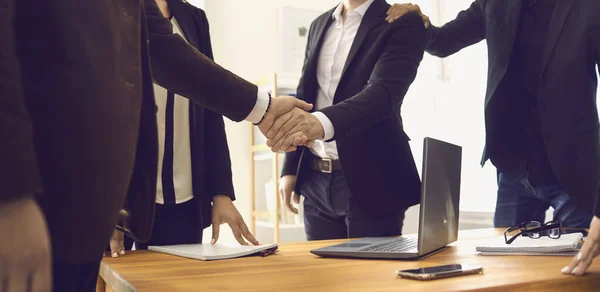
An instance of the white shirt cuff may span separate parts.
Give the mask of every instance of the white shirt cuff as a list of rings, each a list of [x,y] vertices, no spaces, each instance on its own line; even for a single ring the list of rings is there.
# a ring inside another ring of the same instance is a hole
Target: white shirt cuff
[[[245,120],[255,124],[261,121],[267,110],[269,102],[269,94],[266,92],[259,89],[257,93],[257,98],[256,103],[253,109],[250,113],[245,119]]]
[[[324,131],[324,135],[323,140],[327,141],[333,138],[335,133],[333,124],[332,123],[328,117],[323,113],[318,111],[312,113],[312,115],[316,117],[318,119],[322,126]]]

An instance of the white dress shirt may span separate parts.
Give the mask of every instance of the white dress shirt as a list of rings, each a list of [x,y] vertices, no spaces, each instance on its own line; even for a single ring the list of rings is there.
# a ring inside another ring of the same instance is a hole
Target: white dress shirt
[[[190,133],[189,116],[189,108],[190,104],[188,99],[175,94],[173,108],[173,184],[176,202],[178,204],[186,202],[193,198],[192,183]],[[168,90],[154,83],[154,91],[156,104],[158,108],[157,115],[159,150],[156,202],[164,205],[162,174],[165,147],[166,125],[167,91]],[[175,18],[171,19],[174,33],[179,34],[185,39]]]
[[[353,10],[348,12],[344,22],[342,15],[344,7],[342,2],[339,4],[332,15],[334,22],[326,32],[318,60],[317,69],[317,74],[318,90],[315,108],[317,110],[333,105],[334,97],[338,87],[347,58],[364,15],[374,0],[368,0],[360,6]],[[329,139],[333,138],[335,129],[327,116],[321,112],[316,111],[313,114],[320,122],[324,130],[324,136],[323,140],[314,141],[311,151],[316,155],[323,158],[338,159],[339,157],[335,141],[329,142],[323,142]]]

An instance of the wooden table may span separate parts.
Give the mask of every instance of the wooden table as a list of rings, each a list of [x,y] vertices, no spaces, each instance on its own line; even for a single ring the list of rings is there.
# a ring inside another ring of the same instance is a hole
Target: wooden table
[[[483,239],[502,234],[500,229],[460,231],[459,241],[440,253],[418,261],[330,259],[320,258],[310,254],[309,250],[342,241],[328,241],[281,244],[278,253],[267,257],[253,257],[211,262],[198,261],[145,251],[132,252],[118,259],[106,258],[101,267],[98,291],[269,291],[484,291],[600,291],[600,260],[591,266],[587,275],[582,277],[564,276],[559,272],[572,258],[564,256],[545,257],[541,256],[482,256],[474,253],[474,246]],[[484,275],[474,275],[423,282],[398,278],[394,275],[396,270],[454,263],[481,265],[484,269]]]

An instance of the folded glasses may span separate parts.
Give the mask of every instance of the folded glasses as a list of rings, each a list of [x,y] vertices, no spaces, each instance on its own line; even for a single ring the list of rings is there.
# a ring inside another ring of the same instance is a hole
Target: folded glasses
[[[562,233],[561,230],[561,223],[557,221],[550,221],[545,223],[541,223],[537,221],[527,221],[514,226],[509,228],[505,230],[504,235],[506,244],[511,244],[514,240],[520,236],[526,236],[533,239],[537,239],[543,236],[548,236],[549,238],[556,239],[560,238]]]

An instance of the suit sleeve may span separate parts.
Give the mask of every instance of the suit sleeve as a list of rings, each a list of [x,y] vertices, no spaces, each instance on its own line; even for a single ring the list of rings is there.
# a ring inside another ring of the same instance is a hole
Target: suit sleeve
[[[144,6],[146,17],[146,23],[149,39],[149,47],[152,75],[156,83],[169,90],[187,98],[201,106],[223,115],[235,121],[240,121],[248,117],[257,103],[257,96],[258,88],[254,85],[219,66],[192,46],[187,43],[180,35],[174,34],[171,23],[163,16],[154,0],[144,0]]]
[[[0,137],[0,179],[3,183],[0,193],[0,202],[13,200],[34,195],[42,190],[42,185],[38,170],[33,142],[32,123],[27,108],[22,88],[19,60],[16,53],[13,23],[14,11],[14,0],[0,0]]]
[[[342,102],[320,110],[329,118],[335,129],[334,139],[345,136],[350,136],[368,129],[395,114],[399,108],[409,87],[414,80],[420,63],[423,57],[426,38],[425,31],[421,18],[416,13],[410,13],[393,23],[382,52],[370,76],[368,83],[362,91],[354,96]]]
[[[290,152],[286,152],[283,164],[281,176],[292,175],[296,175],[303,147],[298,147],[296,151]],[[308,56],[311,39],[312,41],[313,27],[315,22],[312,22],[309,30],[305,52],[305,57],[302,70],[303,73],[299,81],[296,93],[298,99],[305,100],[304,91],[304,80],[305,76],[304,72],[307,64],[309,55]]]
[[[431,26],[428,30],[428,41],[426,46],[426,50],[429,54],[440,57],[446,57],[455,53],[466,47],[477,43],[485,39],[485,34],[486,28],[482,0],[478,0],[473,2],[467,10],[462,11],[458,14],[457,18],[440,27]]]

